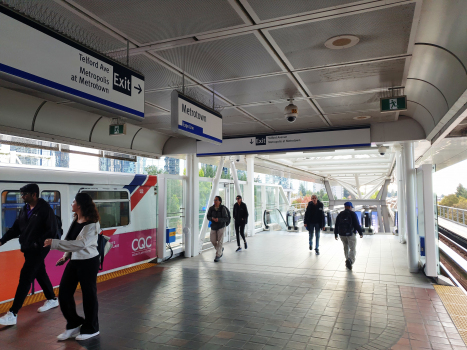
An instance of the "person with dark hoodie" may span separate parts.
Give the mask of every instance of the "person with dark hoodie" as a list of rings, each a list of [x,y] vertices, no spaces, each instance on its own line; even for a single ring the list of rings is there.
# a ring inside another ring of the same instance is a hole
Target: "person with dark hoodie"
[[[311,200],[308,204],[305,214],[304,225],[309,232],[309,250],[312,250],[313,242],[313,234],[315,233],[316,238],[316,242],[315,249],[316,255],[319,255],[319,248],[320,230],[323,229],[324,230],[325,225],[324,206],[322,202],[318,200],[317,195],[312,195]]]
[[[240,240],[239,233],[244,241],[245,250],[248,247],[244,233],[245,227],[248,221],[248,217],[249,215],[246,204],[242,201],[242,197],[239,195],[236,196],[237,203],[234,204],[233,211],[233,217],[235,221],[235,226],[236,236],[238,247],[236,252],[242,251]]]
[[[44,260],[51,248],[43,248],[44,242],[47,238],[56,238],[58,229],[57,220],[53,211],[49,204],[43,199],[39,197],[39,188],[37,184],[28,184],[20,188],[21,195],[25,203],[13,225],[0,240],[0,245],[4,244],[10,240],[19,237],[19,241],[24,257],[25,261],[21,271],[18,285],[12,306],[7,314],[0,318],[0,325],[10,326],[17,324],[17,314],[24,302],[32,284],[36,278],[47,300],[43,306],[38,309],[38,312],[44,312],[48,310],[59,306],[58,300],[55,296],[52,285],[46,271]]]

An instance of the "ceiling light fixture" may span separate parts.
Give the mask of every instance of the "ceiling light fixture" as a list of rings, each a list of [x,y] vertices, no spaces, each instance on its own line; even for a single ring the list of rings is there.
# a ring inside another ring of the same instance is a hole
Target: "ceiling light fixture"
[[[325,42],[325,46],[330,49],[344,49],[349,48],[355,45],[359,42],[359,38],[357,36],[351,35],[338,35],[340,36],[333,37],[329,39]]]
[[[364,120],[369,119],[372,117],[370,116],[357,116],[352,118],[355,120]]]

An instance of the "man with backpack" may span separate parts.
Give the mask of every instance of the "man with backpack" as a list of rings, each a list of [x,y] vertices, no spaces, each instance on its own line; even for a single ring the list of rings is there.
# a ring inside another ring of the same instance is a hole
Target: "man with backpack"
[[[358,218],[356,214],[353,210],[353,206],[351,202],[344,203],[345,210],[340,213],[339,214],[336,219],[334,231],[335,235],[335,239],[338,240],[338,235],[339,235],[343,244],[346,261],[345,262],[347,268],[351,270],[356,258],[356,232],[360,233],[360,238],[363,238],[363,233]]]
[[[223,243],[225,228],[229,225],[231,220],[229,211],[222,203],[222,199],[220,196],[216,196],[214,200],[214,205],[210,207],[207,214],[207,218],[211,223],[211,228],[210,239],[216,251],[216,256],[213,262],[218,262],[223,255]]]
[[[43,199],[39,197],[39,188],[37,184],[29,184],[24,186],[20,189],[21,195],[25,204],[13,225],[0,240],[0,246],[14,238],[18,238],[25,261],[21,271],[18,285],[12,307],[7,314],[0,318],[0,325],[10,326],[17,324],[17,314],[24,302],[32,284],[36,278],[47,300],[43,306],[38,309],[38,312],[44,312],[59,305],[54,293],[52,285],[46,271],[44,260],[51,248],[44,248],[44,241],[48,238],[60,238],[57,223],[57,219],[50,205]]]

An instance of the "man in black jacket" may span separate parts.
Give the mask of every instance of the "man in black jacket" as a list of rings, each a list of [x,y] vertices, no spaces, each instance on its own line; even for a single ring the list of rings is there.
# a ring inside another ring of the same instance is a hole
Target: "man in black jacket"
[[[346,261],[345,261],[347,269],[351,270],[356,258],[356,232],[358,231],[360,235],[360,238],[363,238],[363,233],[356,213],[352,210],[353,206],[351,202],[344,203],[345,210],[340,213],[339,214],[336,219],[334,231],[335,235],[335,239],[338,240],[338,235],[339,235],[343,244]]]
[[[238,194],[236,198],[237,202],[233,208],[233,217],[235,221],[235,228],[237,241],[238,245],[237,252],[242,250],[240,241],[239,232],[244,242],[245,249],[247,249],[247,244],[244,233],[245,225],[247,224],[249,215],[246,204],[242,202],[242,197]]]
[[[10,240],[19,237],[19,241],[25,260],[23,267],[21,270],[19,282],[12,306],[7,314],[0,318],[0,325],[15,325],[17,321],[17,314],[22,306],[32,284],[36,278],[41,287],[47,300],[43,306],[38,309],[38,312],[43,312],[58,306],[58,301],[55,296],[52,285],[46,271],[44,260],[51,248],[43,248],[44,242],[47,238],[57,238],[57,220],[52,209],[46,201],[39,197],[39,187],[35,184],[29,184],[24,186],[20,189],[22,198],[25,203],[13,225],[0,240],[0,245],[4,244]]]
[[[315,231],[316,239],[315,253],[319,256],[319,247],[320,231],[321,227],[324,231],[325,224],[324,209],[323,203],[319,201],[316,195],[312,195],[311,200],[308,204],[305,214],[304,225],[309,232],[309,250],[312,250],[313,242],[313,234]]]

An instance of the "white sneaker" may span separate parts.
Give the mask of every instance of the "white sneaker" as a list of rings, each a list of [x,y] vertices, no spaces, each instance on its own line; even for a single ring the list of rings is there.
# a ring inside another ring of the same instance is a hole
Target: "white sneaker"
[[[66,331],[57,336],[57,339],[61,341],[64,340],[71,338],[74,338],[80,334],[80,327],[82,326],[80,326],[73,329],[66,330]]]
[[[90,338],[94,337],[100,334],[99,330],[98,332],[97,332],[93,334],[82,334],[78,335],[75,339],[79,341],[82,340],[86,340]]]
[[[2,317],[0,317],[0,325],[9,326],[18,324],[17,323],[17,316],[15,316],[12,312],[8,312]]]
[[[50,300],[47,300],[42,307],[39,308],[38,311],[39,312],[41,313],[47,311],[51,309],[59,306],[59,304],[58,299],[54,299]]]

